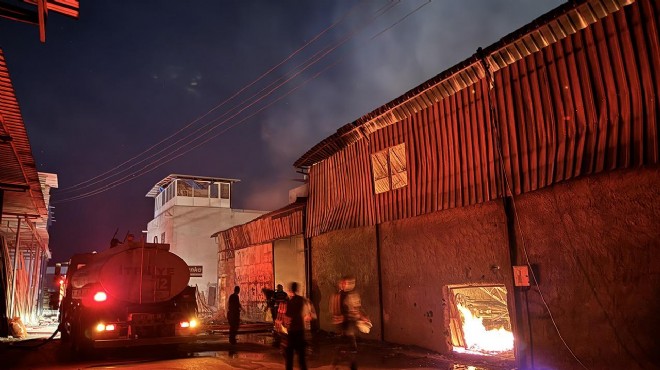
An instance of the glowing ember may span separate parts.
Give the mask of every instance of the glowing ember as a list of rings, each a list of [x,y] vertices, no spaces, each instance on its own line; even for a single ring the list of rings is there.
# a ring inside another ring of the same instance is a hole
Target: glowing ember
[[[513,343],[514,341],[512,332],[508,331],[501,326],[499,329],[487,330],[482,322],[482,318],[474,316],[470,310],[457,303],[458,308],[463,318],[463,327],[465,343],[468,350],[483,352],[503,352],[513,350]]]

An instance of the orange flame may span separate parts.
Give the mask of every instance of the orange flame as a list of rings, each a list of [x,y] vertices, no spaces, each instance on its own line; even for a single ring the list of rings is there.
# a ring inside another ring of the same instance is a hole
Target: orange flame
[[[475,351],[485,353],[500,352],[504,352],[513,350],[514,339],[512,332],[508,331],[503,327],[498,328],[500,329],[487,330],[482,322],[483,318],[474,316],[470,310],[460,304],[456,304],[463,318],[463,331],[467,350]]]

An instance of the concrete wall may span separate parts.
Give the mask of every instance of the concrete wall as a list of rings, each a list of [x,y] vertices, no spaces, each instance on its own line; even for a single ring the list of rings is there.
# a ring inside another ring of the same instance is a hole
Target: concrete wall
[[[362,337],[372,339],[381,339],[378,269],[376,246],[376,230],[372,227],[335,231],[312,238],[311,242],[312,278],[312,301],[318,305],[318,310],[320,329],[333,332],[335,329],[331,322],[328,307],[329,298],[337,291],[337,283],[342,275],[352,275],[356,277],[356,291],[360,294],[362,301],[362,306],[371,319],[373,327],[370,333],[361,335]]]
[[[356,275],[364,306],[374,322],[374,329],[368,337],[379,340],[381,334],[378,283],[377,237],[379,241],[383,296],[383,337],[388,342],[416,345],[444,353],[450,352],[445,286],[459,284],[478,285],[501,284],[506,286],[509,313],[517,338],[517,360],[520,368],[550,369],[583,369],[568,349],[589,369],[633,369],[654,368],[660,366],[660,347],[658,343],[660,300],[660,169],[656,167],[614,172],[574,180],[516,197],[507,218],[503,200],[442,211],[427,215],[383,224],[377,227],[340,230],[314,237],[311,242],[313,291],[320,292],[320,323],[323,330],[333,330],[328,313],[328,298],[337,290],[336,281],[344,274]],[[514,289],[507,226],[514,227],[515,265],[526,265],[526,254],[538,274],[539,286]],[[548,305],[550,313],[541,299],[541,293]]]
[[[449,339],[447,309],[443,288],[448,285],[459,284],[504,284],[509,294],[512,288],[505,219],[500,202],[490,203],[448,210],[410,219],[383,224],[380,230],[383,279],[383,313],[385,328],[385,340],[389,342],[414,345],[445,353],[452,351]]]
[[[148,224],[147,240],[151,240],[157,235],[160,241],[161,233],[165,232],[165,242],[170,243],[170,250],[182,258],[190,266],[203,266],[203,277],[191,277],[190,285],[197,285],[204,294],[208,294],[208,287],[217,284],[218,276],[218,245],[211,235],[219,230],[223,230],[252,220],[266,212],[254,211],[242,211],[225,208],[197,207],[189,206],[174,206],[158,216]]]
[[[218,255],[218,309],[217,314],[219,318],[226,319],[226,309],[229,296],[233,293],[233,289],[238,283],[236,276],[236,271],[235,267],[236,261],[235,255],[231,258],[224,260]]]
[[[544,297],[557,324],[558,329],[568,346],[589,369],[636,369],[660,367],[660,318],[660,247],[660,171],[657,167],[627,171],[618,171],[568,182],[515,198],[522,233],[518,233],[519,257],[524,245],[532,263],[538,264],[540,284],[528,292],[535,365],[537,369],[582,369],[581,365],[574,359],[561,341],[540,296]]]

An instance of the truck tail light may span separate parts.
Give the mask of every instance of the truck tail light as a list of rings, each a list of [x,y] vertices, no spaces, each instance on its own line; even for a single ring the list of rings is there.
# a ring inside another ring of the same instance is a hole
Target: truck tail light
[[[107,300],[107,295],[105,292],[101,291],[95,293],[93,297],[94,301],[99,302],[103,302]]]

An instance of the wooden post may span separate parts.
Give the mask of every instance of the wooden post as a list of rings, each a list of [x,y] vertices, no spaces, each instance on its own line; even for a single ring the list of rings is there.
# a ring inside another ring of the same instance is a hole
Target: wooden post
[[[20,216],[18,219],[16,232],[15,245],[15,249],[13,265],[12,282],[10,297],[11,301],[10,308],[10,313],[9,318],[13,319],[15,313],[16,299],[15,295],[16,293],[16,285],[18,265],[18,261],[20,250],[20,238],[21,220]]]
[[[0,294],[0,337],[9,337],[7,307],[5,303],[9,301],[6,296],[7,288],[7,276],[5,276],[4,271],[6,271],[5,264],[10,263],[4,259],[5,253],[5,241],[0,237],[0,270]],[[4,190],[0,187],[0,221],[1,223],[4,201]]]
[[[41,268],[41,245],[37,242],[37,247],[35,251],[34,258],[29,298],[31,303],[31,316],[36,318],[38,315],[37,311],[38,307],[38,302],[37,298],[38,294],[38,289],[41,284],[39,284],[40,276],[39,272]]]

